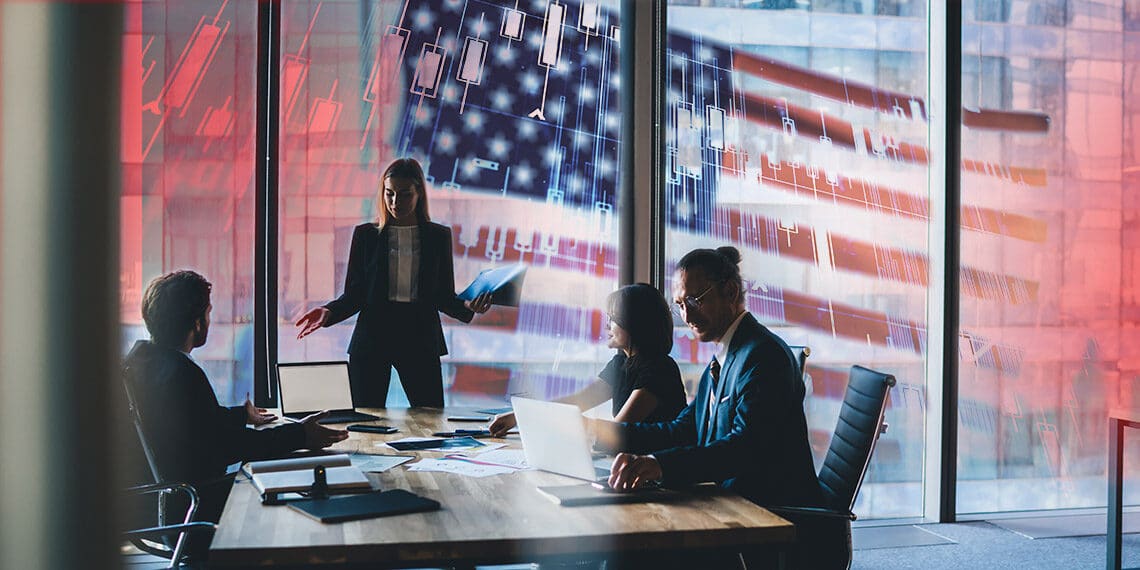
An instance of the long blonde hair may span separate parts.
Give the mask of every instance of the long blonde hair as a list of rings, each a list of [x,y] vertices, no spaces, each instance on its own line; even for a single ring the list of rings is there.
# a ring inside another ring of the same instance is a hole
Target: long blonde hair
[[[380,187],[377,194],[378,216],[378,225],[381,230],[390,220],[390,215],[384,201],[384,182],[390,178],[401,178],[411,180],[419,192],[417,204],[415,211],[416,217],[419,223],[424,223],[430,221],[428,198],[426,190],[426,182],[422,167],[414,158],[407,157],[393,160],[385,169],[380,180]]]

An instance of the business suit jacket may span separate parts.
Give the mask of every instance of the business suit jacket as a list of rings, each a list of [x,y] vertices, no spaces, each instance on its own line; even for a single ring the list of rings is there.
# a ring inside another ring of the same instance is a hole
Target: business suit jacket
[[[822,506],[823,499],[812,461],[803,406],[805,391],[792,353],[780,338],[758,323],[751,314],[745,314],[738,326],[721,367],[720,380],[715,392],[710,395],[711,379],[708,369],[703,373],[694,401],[669,423],[621,423],[624,449],[636,453],[653,453],[661,466],[666,486],[678,486],[711,481],[719,483],[760,505]],[[709,397],[716,398],[716,411],[709,422]]]
[[[340,322],[360,312],[347,352],[365,351],[390,355],[409,349],[426,349],[437,355],[448,354],[438,313],[443,312],[463,322],[470,322],[475,314],[455,294],[451,230],[448,226],[427,222],[419,225],[420,249],[416,304],[424,310],[413,323],[387,321],[393,303],[389,299],[389,264],[388,229],[378,230],[377,224],[367,223],[356,226],[352,237],[344,291],[341,296],[325,305],[330,311],[327,327]]]
[[[247,415],[244,406],[227,408],[220,406],[204,371],[184,353],[146,341],[137,341],[124,361],[124,379],[137,405],[142,431],[155,463],[158,480],[165,482],[187,482],[195,485],[225,475],[227,466],[237,462],[279,456],[305,446],[305,436],[302,424],[292,424],[264,430],[246,428]]]

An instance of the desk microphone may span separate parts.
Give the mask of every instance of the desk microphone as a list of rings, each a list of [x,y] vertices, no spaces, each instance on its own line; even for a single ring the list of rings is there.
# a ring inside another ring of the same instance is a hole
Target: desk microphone
[[[328,498],[328,487],[327,482],[326,469],[324,465],[316,465],[314,468],[314,480],[309,493],[311,499],[324,499]]]

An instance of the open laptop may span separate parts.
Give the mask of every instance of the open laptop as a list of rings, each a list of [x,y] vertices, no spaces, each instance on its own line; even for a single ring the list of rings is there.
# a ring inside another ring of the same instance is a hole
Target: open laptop
[[[593,482],[607,482],[610,472],[608,460],[600,460],[606,465],[596,464],[592,457],[589,441],[580,409],[576,405],[514,397],[511,400],[523,445],[527,464],[535,468]]]
[[[350,388],[347,361],[331,362],[278,363],[277,367],[279,382],[279,401],[283,416],[294,419],[300,419],[310,414],[325,410],[330,412],[328,416],[318,421],[323,424],[344,423],[379,420],[376,416],[355,411]]]
[[[676,497],[676,492],[651,485],[620,493],[612,491],[608,485],[611,461],[607,459],[593,460],[589,442],[581,412],[578,406],[513,397],[512,402],[524,449],[527,464],[531,467],[591,482],[566,486],[539,486],[538,490],[552,498],[561,506],[573,506],[669,500]]]

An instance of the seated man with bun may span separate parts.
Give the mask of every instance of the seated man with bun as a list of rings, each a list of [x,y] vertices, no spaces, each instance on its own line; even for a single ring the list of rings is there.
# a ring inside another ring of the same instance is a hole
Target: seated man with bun
[[[679,261],[674,281],[674,302],[681,317],[701,342],[715,343],[716,354],[702,375],[694,400],[674,420],[660,423],[594,423],[600,444],[620,452],[611,467],[610,486],[619,491],[627,491],[649,481],[672,487],[713,481],[760,505],[823,506],[824,499],[813,465],[803,404],[805,391],[796,360],[785,342],[758,322],[745,308],[743,283],[739,268],[741,257],[735,247],[692,250]],[[848,521],[791,520],[797,526],[797,541],[791,556],[795,568],[846,568],[850,552]],[[716,566],[719,562],[703,558],[702,567]],[[674,561],[682,567],[693,561]]]

